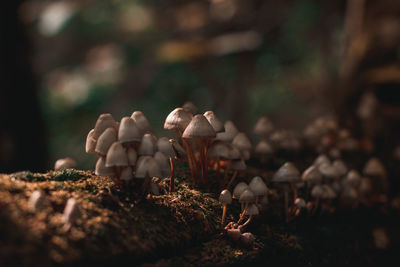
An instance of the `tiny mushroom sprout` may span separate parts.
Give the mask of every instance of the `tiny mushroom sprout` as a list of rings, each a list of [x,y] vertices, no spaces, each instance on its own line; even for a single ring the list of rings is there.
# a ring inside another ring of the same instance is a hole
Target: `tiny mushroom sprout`
[[[151,134],[148,133],[143,135],[138,151],[138,154],[141,156],[150,156],[154,155],[156,148],[155,137]]]
[[[96,143],[97,141],[94,137],[94,129],[91,129],[88,134],[86,139],[85,152],[88,153],[95,154]]]
[[[313,164],[314,165],[319,166],[324,163],[332,164],[331,163],[331,162],[328,157],[324,154],[322,154],[318,156],[315,160]]]
[[[185,139],[197,140],[200,157],[201,170],[203,183],[207,183],[207,151],[210,140],[216,136],[216,134],[213,128],[206,118],[201,114],[197,114],[193,118],[186,128],[182,135],[182,138]]]
[[[296,198],[294,202],[294,207],[295,207],[294,211],[294,215],[297,216],[299,216],[307,207],[306,201],[302,198]]]
[[[270,120],[265,116],[261,116],[255,125],[253,130],[254,134],[262,137],[263,139],[267,137],[274,129],[274,127]]]
[[[207,111],[202,115],[204,115],[211,125],[216,133],[224,132],[225,130],[224,125],[218,118],[214,113],[213,111]]]
[[[260,141],[255,148],[255,152],[260,158],[262,163],[266,163],[268,156],[272,154],[273,152],[272,146],[265,140],[264,139]]]
[[[105,114],[101,114],[98,118],[96,122],[95,126],[93,130],[93,134],[91,136],[94,140],[98,140],[98,139],[103,132],[108,128],[112,128],[117,129],[117,124],[111,114],[107,113]]]
[[[188,112],[182,108],[176,108],[168,115],[164,123],[164,129],[174,131],[178,134],[182,141],[184,145],[187,152],[188,158],[188,162],[191,173],[192,179],[197,179],[197,168],[192,149],[189,142],[185,139],[181,137],[186,128],[192,120],[193,116],[190,112]]]
[[[144,179],[143,188],[143,193],[147,193],[150,192],[151,183],[150,182],[151,178],[156,177],[161,177],[161,171],[159,166],[157,162],[153,157],[149,156],[140,156],[138,160],[136,165],[135,178],[142,179]]]
[[[150,132],[151,132],[151,127],[149,122],[145,115],[140,111],[134,111],[131,116],[131,117],[135,122],[137,126],[140,130],[142,134],[144,134]]]
[[[242,193],[247,189],[249,189],[249,187],[246,183],[242,182],[239,182],[235,187],[233,191],[233,195],[232,198],[237,199],[239,199]],[[243,210],[243,205],[242,208]]]
[[[345,185],[349,185],[354,188],[358,188],[361,182],[361,177],[360,173],[356,170],[350,170],[347,174],[346,178],[343,181],[343,182]]]
[[[250,247],[254,245],[255,239],[254,235],[253,234],[249,232],[245,232],[240,235],[240,240],[245,246]]]
[[[123,168],[129,166],[128,157],[122,145],[118,142],[114,142],[111,146],[107,153],[105,166],[109,168],[113,168],[114,169],[114,173],[117,181],[120,182],[120,176]]]
[[[329,182],[333,182],[338,179],[340,178],[339,172],[337,170],[332,164],[328,163],[322,163],[318,168],[321,173],[325,179]]]
[[[107,128],[100,136],[97,141],[95,151],[99,156],[104,156],[106,155],[108,150],[113,143],[117,141],[117,133],[115,129],[110,127],[111,128]]]
[[[58,159],[55,163],[54,170],[58,171],[61,170],[73,168],[75,168],[77,167],[77,163],[76,162],[73,158],[69,157],[65,157],[67,158]]]
[[[65,224],[65,229],[68,230],[69,230],[72,225],[76,220],[80,218],[82,214],[81,213],[78,206],[75,198],[69,198],[64,209],[63,215],[63,219]]]
[[[255,196],[253,192],[252,192],[250,188],[248,188],[243,191],[240,196],[239,201],[241,203],[242,209],[242,213],[240,214],[240,218],[238,222],[239,224],[244,217],[244,213],[245,214],[248,208],[249,204],[255,202]]]
[[[339,159],[335,160],[332,164],[332,165],[336,170],[339,176],[342,177],[347,173],[348,169],[346,165],[342,160]]]
[[[256,196],[255,203],[258,204],[259,200],[263,197],[268,195],[268,189],[262,178],[259,176],[255,176],[251,181],[249,184],[250,189],[254,192],[255,196]]]
[[[378,158],[374,157],[370,159],[369,159],[365,166],[363,170],[363,174],[366,176],[371,178],[371,182],[373,183],[374,192],[378,193],[379,194],[385,194],[388,192],[389,186],[387,176],[387,172],[381,161]]]
[[[28,207],[31,212],[34,212],[42,209],[45,207],[46,199],[43,195],[41,191],[37,190],[35,190],[31,195],[29,199],[28,206]]]
[[[245,210],[244,215],[245,216],[249,216],[248,220],[246,222],[239,226],[239,229],[244,229],[251,221],[253,217],[259,215],[259,210],[256,204],[252,203],[253,204],[250,204],[248,208]]]
[[[239,132],[235,125],[232,121],[229,120],[225,122],[224,127],[225,130],[226,131],[217,133],[216,139],[225,142],[231,142],[238,133]]]
[[[194,115],[198,114],[199,113],[198,109],[192,102],[188,101],[186,101],[182,106],[182,107],[185,111],[189,112]]]
[[[130,145],[137,144],[141,141],[142,137],[141,131],[134,121],[131,117],[123,117],[121,121],[120,126],[118,132],[118,140],[120,143],[129,147]],[[134,148],[136,148],[135,145]]]
[[[300,173],[293,163],[289,162],[287,162],[275,173],[271,182],[282,183],[283,185],[284,194],[285,216],[287,222],[289,219],[289,215],[288,211],[289,207],[288,184],[292,189],[293,193],[294,197],[293,196],[293,201],[297,198],[297,194],[296,189],[294,186],[294,184],[300,181]]]
[[[223,210],[221,224],[223,228],[225,224],[226,213],[227,205],[231,204],[232,200],[232,196],[230,192],[231,191],[229,191],[225,189],[220,193],[219,202],[221,202],[223,205]]]
[[[322,175],[321,173],[315,165],[312,165],[304,171],[301,178],[303,179],[301,180],[307,184],[307,187],[311,188],[313,186],[321,183],[322,181]]]
[[[245,133],[239,132],[234,138],[232,142],[233,145],[239,149],[242,153],[243,154],[247,154],[246,151],[249,152],[252,148],[251,142],[250,141],[246,135]]]

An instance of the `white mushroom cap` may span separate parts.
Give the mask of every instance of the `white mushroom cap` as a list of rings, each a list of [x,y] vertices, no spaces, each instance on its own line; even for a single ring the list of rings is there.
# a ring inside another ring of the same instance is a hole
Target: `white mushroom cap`
[[[315,185],[312,190],[311,192],[311,196],[315,198],[321,198],[324,192],[324,191],[321,185]]]
[[[235,187],[233,191],[233,198],[235,199],[239,199],[241,194],[247,189],[249,189],[249,187],[246,183],[242,182],[241,182],[239,183],[238,183]]]
[[[131,166],[135,166],[136,164],[137,158],[137,154],[135,150],[133,148],[129,147],[128,149],[127,147],[126,153],[128,161],[128,165]]]
[[[128,181],[132,180],[134,176],[133,175],[133,170],[131,166],[130,166],[123,168],[122,173],[121,171],[120,179],[124,181]]]
[[[340,177],[339,173],[338,172],[335,167],[331,164],[327,163],[322,163],[324,164],[319,165],[318,169],[324,177],[326,177],[332,179],[336,179]]]
[[[238,160],[241,159],[241,154],[238,148],[237,148],[231,144],[227,144],[228,148],[229,148],[229,152],[228,159],[234,160]]]
[[[46,200],[42,193],[38,190],[35,190],[31,195],[29,199],[28,206],[28,207],[31,212],[35,212],[45,207],[45,204]]]
[[[169,161],[165,155],[161,152],[160,153],[159,151],[154,154],[154,158],[157,162],[160,168],[162,175],[162,177],[170,177],[171,175],[171,168],[169,162]]]
[[[296,207],[296,208],[301,209],[307,208],[306,207],[306,201],[302,198],[296,198],[294,202],[294,203]]]
[[[199,112],[197,107],[191,102],[190,101],[186,101],[182,106],[182,108],[188,112],[189,112],[194,115],[198,114]]]
[[[262,178],[258,176],[255,176],[251,181],[249,184],[249,186],[252,192],[257,196],[264,196],[268,194],[268,189]]]
[[[117,130],[117,125],[115,120],[114,119],[111,114],[107,113],[105,114],[101,114],[98,118],[95,125],[94,130],[92,137],[96,140],[97,140],[104,131],[108,128],[115,128],[113,129]]]
[[[386,177],[386,175],[387,173],[385,168],[381,162],[378,158],[374,157],[375,158],[371,158],[366,164],[363,170],[364,175],[371,176],[377,176]]]
[[[332,164],[331,163],[331,162],[328,157],[324,154],[322,154],[318,156],[315,160],[313,164],[314,165],[319,166],[324,163]]]
[[[119,142],[124,143],[139,141],[141,141],[142,135],[140,130],[133,119],[129,117],[123,117],[121,121],[120,126],[118,132],[118,138]]]
[[[230,148],[228,144],[224,142],[220,141],[214,141],[210,146],[208,150],[207,151],[207,156],[211,158],[217,158],[219,157],[225,159],[229,159],[230,152]]]
[[[255,194],[249,189],[245,189],[240,196],[239,201],[241,203],[251,203],[255,201]]]
[[[141,131],[142,134],[149,132],[151,132],[151,127],[149,122],[145,115],[140,111],[136,111],[132,113],[131,117],[135,122],[137,126]]]
[[[153,157],[149,156],[140,156],[138,160],[136,166],[135,177],[138,178],[143,179],[147,177],[160,177],[162,176],[160,168],[157,162]]]
[[[289,162],[287,162],[283,165],[282,165],[274,175],[272,181],[275,182],[287,182],[291,183],[298,182],[300,179],[300,173],[293,163]]]
[[[222,141],[227,142],[231,142],[237,134],[239,132],[235,125],[232,121],[229,120],[225,122],[224,127],[225,130],[226,131],[217,133],[216,139]]]
[[[206,118],[203,115],[199,114],[195,115],[189,124],[186,128],[182,135],[183,138],[211,138],[216,136],[216,134],[213,128]]]
[[[105,159],[104,157],[100,157],[97,161],[95,169],[95,174],[101,176],[113,176],[114,174],[114,172],[112,168],[107,168],[105,165]]]
[[[114,142],[109,149],[107,153],[106,159],[106,163],[105,165],[106,167],[127,166],[129,165],[128,160],[128,158],[124,148],[123,147],[120,142]]]
[[[77,219],[81,217],[81,213],[79,209],[76,201],[75,198],[69,198],[64,209],[63,216],[64,221],[66,224],[70,224],[77,220]]]
[[[253,234],[249,232],[247,232],[240,235],[240,241],[246,246],[252,246],[254,244],[255,240],[255,238]]]
[[[58,159],[55,163],[54,170],[58,171],[60,170],[72,168],[76,168],[77,166],[77,164],[75,160],[70,157],[65,157],[67,158]]]
[[[253,130],[254,134],[258,135],[259,136],[265,137],[269,134],[274,130],[274,127],[270,120],[265,116],[261,116],[255,125]]]
[[[339,176],[344,176],[347,172],[348,170],[346,164],[341,160],[335,160],[332,164],[332,165],[336,170]]]
[[[174,139],[169,139],[169,141],[171,144],[175,154],[179,158],[187,155],[187,153],[185,149]]]
[[[356,188],[360,185],[361,181],[361,176],[357,170],[350,170],[347,175],[344,181],[345,181],[345,184],[347,184],[351,186]]]
[[[318,169],[315,165],[312,165],[304,171],[302,175],[302,179],[303,181],[308,183],[308,185],[312,185],[319,184],[322,182],[322,175]]]
[[[337,197],[337,195],[335,191],[334,191],[332,187],[326,184],[324,184],[323,186],[322,184],[323,193],[321,197],[323,199],[333,199]]]
[[[245,215],[250,216],[254,216],[259,215],[259,210],[257,206],[253,203],[249,205],[245,212]]]
[[[245,133],[239,132],[234,138],[232,142],[232,144],[238,148],[238,149],[242,151],[243,150],[248,150],[252,149],[252,145],[251,145],[250,141],[246,135]]]
[[[164,129],[171,130],[178,130],[183,132],[189,124],[191,121],[193,117],[192,113],[188,112],[189,111],[182,109],[184,108],[176,108],[168,115],[165,121],[164,125]]]
[[[273,152],[273,150],[270,144],[265,140],[261,140],[257,145],[255,149],[255,153],[260,154],[268,154]]]
[[[360,194],[361,195],[366,195],[372,192],[372,183],[370,179],[368,178],[361,178],[361,180],[360,185],[358,190]]]
[[[175,153],[173,149],[172,145],[167,137],[162,137],[158,139],[156,146],[158,151],[162,152],[167,158],[175,158]]]
[[[231,204],[232,200],[232,196],[229,190],[226,189],[224,190],[220,193],[219,202],[220,202],[225,205],[230,204]]]
[[[85,149],[86,153],[95,153],[96,142],[97,142],[95,138],[94,140],[94,129],[93,129],[91,130],[90,130],[87,136],[86,140],[86,144]]]
[[[214,113],[213,111],[207,111],[202,115],[204,115],[211,125],[216,133],[224,132],[225,130],[223,123],[220,121]]]
[[[100,136],[97,141],[95,152],[96,152],[101,155],[105,156],[106,155],[108,150],[113,143],[117,141],[117,133],[115,129],[116,128],[107,128]]]
[[[138,150],[138,154],[141,155],[151,156],[154,155],[156,149],[155,145],[155,141],[156,142],[154,138],[151,134],[147,133],[148,134],[143,135],[141,143]]]

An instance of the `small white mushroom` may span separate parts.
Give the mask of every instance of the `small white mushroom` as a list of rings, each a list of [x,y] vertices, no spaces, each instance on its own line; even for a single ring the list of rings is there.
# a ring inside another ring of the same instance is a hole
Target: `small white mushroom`
[[[28,206],[28,207],[31,212],[35,212],[44,208],[45,206],[46,200],[42,193],[38,190],[35,190],[31,195],[29,199]]]
[[[73,158],[69,157],[65,157],[67,158],[62,158],[57,160],[55,163],[54,170],[57,171],[66,169],[75,168],[77,167],[77,163],[76,162]]]
[[[81,213],[79,209],[78,205],[75,198],[69,198],[64,209],[63,216],[64,221],[65,225],[69,226],[81,217]]]
[[[250,246],[254,245],[255,239],[254,235],[252,233],[248,232],[241,234],[240,239],[241,242],[246,246]]]
[[[225,225],[226,212],[227,206],[229,203],[230,205],[232,201],[232,197],[231,192],[225,189],[220,193],[219,202],[223,204],[223,211],[221,223],[222,227]]]

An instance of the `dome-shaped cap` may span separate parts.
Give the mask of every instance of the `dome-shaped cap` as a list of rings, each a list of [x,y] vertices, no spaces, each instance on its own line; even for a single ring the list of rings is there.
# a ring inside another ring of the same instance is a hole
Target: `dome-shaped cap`
[[[162,177],[170,177],[171,175],[171,170],[170,166],[169,161],[165,155],[162,152],[158,151],[154,154],[154,158],[157,162],[160,168],[162,175]]]
[[[145,115],[140,111],[136,111],[132,113],[131,117],[135,122],[137,126],[140,130],[142,134],[149,132],[151,132],[151,127],[149,122]]]
[[[226,189],[224,190],[220,193],[219,202],[220,202],[226,205],[227,204],[231,204],[232,200],[232,196],[229,190]]]
[[[175,157],[175,153],[173,149],[172,145],[167,137],[162,137],[158,139],[156,144],[157,150],[161,152],[168,158],[173,158]]]
[[[255,195],[250,189],[250,188],[246,189],[245,189],[240,196],[239,201],[241,203],[251,203],[255,201]]]
[[[140,156],[138,160],[136,166],[135,176],[136,178],[140,178],[142,179],[148,177],[161,177],[161,171],[159,166],[157,162],[153,157],[149,156]]]
[[[232,142],[232,144],[238,148],[240,150],[248,150],[252,149],[252,146],[249,139],[248,138],[245,133],[239,132],[234,138]]]
[[[225,130],[223,123],[222,123],[214,113],[213,111],[206,111],[204,114],[205,118],[209,121],[210,124],[213,128],[216,133],[224,132]]]
[[[249,189],[249,187],[246,183],[242,182],[239,182],[235,187],[233,191],[233,196],[231,196],[235,199],[239,199],[241,194],[247,189]]]
[[[208,121],[203,115],[199,114],[195,115],[189,124],[186,128],[182,135],[183,138],[211,138],[216,136],[216,134],[210,123]]]
[[[344,198],[352,200],[356,200],[358,198],[358,194],[357,189],[356,191],[353,187],[349,186],[347,187],[346,187],[343,191],[341,195],[342,198]]]
[[[122,173],[121,171],[120,179],[124,181],[128,181],[132,180],[134,176],[133,175],[133,171],[132,167],[128,166],[128,167],[123,168]]]
[[[328,157],[324,154],[322,154],[318,156],[315,160],[313,164],[314,165],[318,166],[324,163],[332,164],[331,163],[331,162]]]
[[[336,179],[340,177],[338,172],[334,166],[333,168],[333,165],[328,163],[324,163],[320,165],[319,165],[318,169],[324,177],[332,179]]]
[[[95,170],[95,174],[101,176],[113,176],[114,174],[114,172],[112,168],[107,168],[105,165],[105,158],[103,157],[101,157],[97,160]]]
[[[229,120],[225,122],[224,127],[225,131],[217,134],[216,139],[221,141],[228,142],[232,142],[232,141],[239,131],[238,130],[235,125],[232,121]]]
[[[115,130],[117,129],[117,125],[115,120],[114,119],[111,114],[107,113],[105,114],[101,114],[98,118],[95,125],[94,130],[93,136],[92,136],[96,141],[104,131],[108,128],[114,128]]]
[[[374,157],[369,160],[368,161],[365,166],[363,170],[364,175],[371,176],[377,176],[386,177],[386,169],[378,158]]]
[[[301,178],[302,178],[303,181],[308,183],[309,184],[320,184],[322,181],[322,177],[323,177],[321,173],[315,165],[312,165],[304,171]]]
[[[356,170],[350,170],[347,175],[345,179],[345,183],[353,187],[357,188],[360,184],[361,180],[361,176],[359,172]]]
[[[231,144],[227,144],[227,145],[229,149],[229,154],[228,159],[234,160],[238,160],[241,159],[241,155],[240,150]]]
[[[311,192],[311,196],[315,198],[321,198],[324,192],[324,191],[321,185],[315,185],[312,190]]]
[[[139,141],[141,140],[142,136],[140,129],[137,126],[135,122],[132,118],[128,117],[123,117],[120,124],[118,132],[118,138],[119,142],[124,143]]]
[[[95,153],[96,143],[97,142],[96,139],[93,138],[94,134],[94,129],[92,129],[88,134],[86,139],[86,143],[85,148],[86,153]]]
[[[274,127],[270,120],[265,116],[261,116],[255,125],[253,131],[256,135],[265,137],[266,136],[271,133],[274,129]]]
[[[187,111],[182,108],[175,108],[167,117],[164,124],[164,129],[171,130],[179,130],[183,132],[192,120],[193,116],[190,112]]]
[[[287,162],[282,166],[278,170],[274,175],[272,181],[275,182],[287,182],[291,183],[294,182],[298,182],[300,179],[300,173],[293,163],[289,162]]]
[[[334,191],[332,187],[326,184],[324,184],[323,186],[322,184],[323,193],[321,197],[323,199],[333,199],[337,197],[337,195],[335,191]]]
[[[97,141],[95,152],[99,154],[104,156],[106,155],[108,150],[113,143],[117,141],[117,133],[115,129],[113,128],[107,128],[100,136]]]
[[[336,170],[339,176],[344,176],[347,172],[348,170],[346,164],[341,160],[338,159],[336,160],[332,163],[332,165]]]
[[[186,156],[187,154],[186,150],[174,139],[169,139],[169,141],[171,144],[175,154],[178,158]]]
[[[262,178],[258,176],[255,176],[251,181],[249,184],[249,186],[252,192],[257,196],[263,196],[268,194],[268,189]]]
[[[360,184],[358,189],[360,194],[363,195],[369,194],[372,190],[372,183],[370,179],[368,178],[361,178]]]
[[[128,161],[128,165],[131,166],[135,166],[136,164],[137,158],[137,154],[135,150],[131,147],[129,147],[128,149],[127,147],[126,153]]]
[[[109,149],[107,153],[106,160],[106,167],[114,167],[118,166],[119,167],[124,166],[128,166],[129,164],[128,162],[128,158],[124,148],[123,147],[120,142],[114,142]]]
[[[273,150],[271,146],[267,141],[263,140],[261,140],[257,145],[255,149],[255,153],[260,154],[268,154],[273,152]]]
[[[197,107],[191,102],[190,101],[186,101],[182,106],[182,108],[188,112],[189,112],[194,115],[198,114],[199,112]]]
[[[232,170],[237,170],[239,171],[246,170],[247,167],[244,161],[240,159],[238,160],[232,160],[229,165],[229,169]]]
[[[141,155],[145,155],[150,156],[154,155],[156,149],[155,145],[156,141],[153,135],[148,133],[144,135],[143,136],[138,150],[138,154]]]
[[[58,159],[55,163],[54,170],[58,171],[60,170],[72,168],[76,168],[77,167],[77,163],[76,162],[73,158],[69,157],[65,157],[67,158]]]
[[[294,202],[294,203],[296,207],[296,208],[301,209],[307,208],[306,207],[306,201],[302,198],[296,198]]]
[[[259,210],[257,206],[253,203],[249,205],[245,212],[245,215],[250,216],[254,216],[259,215]]]
[[[242,233],[240,236],[240,241],[246,246],[252,246],[254,243],[255,242],[255,238],[253,234],[249,232],[245,232],[247,233]]]
[[[230,150],[229,144],[226,143],[221,141],[214,141],[211,145],[207,151],[207,156],[211,158],[217,158],[219,157],[225,159],[229,159],[230,155]]]

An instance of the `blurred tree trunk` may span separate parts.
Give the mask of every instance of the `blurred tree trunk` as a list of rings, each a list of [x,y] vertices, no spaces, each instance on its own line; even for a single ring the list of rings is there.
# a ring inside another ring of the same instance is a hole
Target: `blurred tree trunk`
[[[23,26],[19,20],[18,13],[18,9],[22,1],[8,1],[8,8],[3,6],[0,11],[0,88],[0,172],[10,172],[25,169],[36,171],[41,171],[45,169],[46,153],[45,130],[38,103],[37,94],[37,90],[31,68],[30,51],[29,42]]]

